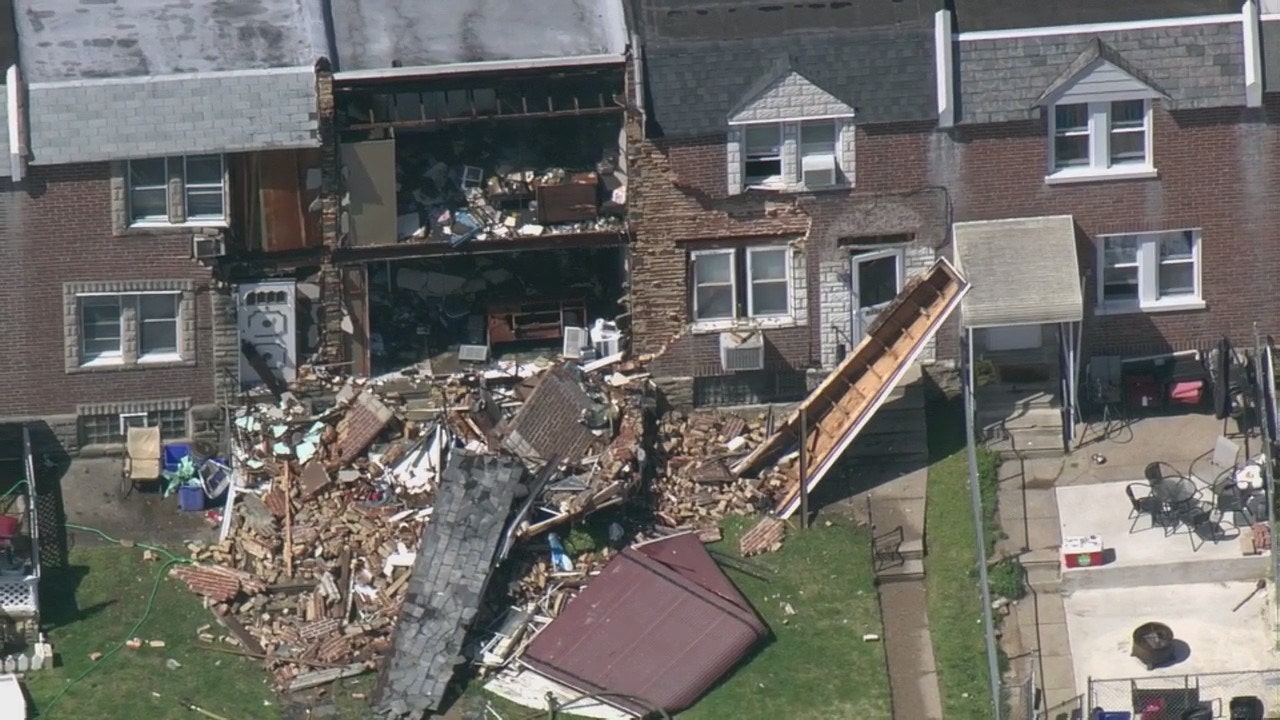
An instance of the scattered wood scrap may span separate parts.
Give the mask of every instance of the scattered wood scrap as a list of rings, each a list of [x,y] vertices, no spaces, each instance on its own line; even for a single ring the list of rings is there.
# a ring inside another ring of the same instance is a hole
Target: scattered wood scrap
[[[739,543],[740,554],[745,557],[776,551],[781,546],[785,531],[785,522],[772,516],[765,516],[755,526],[741,537]]]

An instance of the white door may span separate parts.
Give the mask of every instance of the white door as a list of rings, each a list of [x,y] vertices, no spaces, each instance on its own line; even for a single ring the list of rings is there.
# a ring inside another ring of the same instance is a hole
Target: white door
[[[292,279],[241,284],[237,286],[237,318],[240,342],[252,345],[276,375],[288,383],[296,378],[296,300],[295,283]],[[241,387],[251,387],[262,382],[241,351],[239,365]]]
[[[1041,325],[1019,325],[1013,326],[992,327],[985,329],[986,338],[985,349],[990,352],[1039,349],[1043,346],[1043,333]]]
[[[852,338],[855,345],[861,341],[876,318],[897,296],[902,291],[905,270],[904,252],[900,249],[854,254],[851,259]]]

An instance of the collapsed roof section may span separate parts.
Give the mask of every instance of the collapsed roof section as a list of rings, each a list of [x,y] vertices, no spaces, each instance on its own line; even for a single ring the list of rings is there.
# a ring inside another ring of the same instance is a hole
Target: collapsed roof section
[[[628,548],[616,555],[564,611],[538,634],[521,659],[521,663],[550,678],[584,692],[611,693],[600,699],[641,716],[657,708],[672,712],[688,708],[770,634],[767,627],[720,568],[695,534],[688,533]]]

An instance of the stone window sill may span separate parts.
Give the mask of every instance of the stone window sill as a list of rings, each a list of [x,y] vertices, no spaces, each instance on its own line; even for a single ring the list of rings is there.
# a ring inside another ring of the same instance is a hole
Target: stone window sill
[[[1044,182],[1049,185],[1130,180],[1158,178],[1158,172],[1155,168],[1148,166],[1119,166],[1110,168],[1071,168],[1056,171],[1045,177]]]
[[[130,363],[125,363],[122,359],[102,360],[92,361],[67,370],[70,374],[83,373],[108,372],[183,367],[193,367],[197,364],[194,360],[184,359],[177,355],[167,355],[142,358]]]
[[[1208,305],[1202,300],[1194,299],[1184,299],[1182,300],[1168,301],[1140,304],[1126,304],[1098,305],[1095,309],[1095,316],[1113,316],[1144,313],[1180,312],[1206,310]]]
[[[696,335],[712,334],[730,331],[750,332],[758,330],[765,330],[798,327],[804,324],[792,316],[778,317],[764,317],[739,320],[713,320],[695,321],[691,326],[691,332]]]

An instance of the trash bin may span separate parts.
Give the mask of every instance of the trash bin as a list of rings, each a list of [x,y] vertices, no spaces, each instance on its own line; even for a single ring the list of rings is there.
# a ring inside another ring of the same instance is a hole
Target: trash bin
[[[178,497],[179,507],[181,511],[188,512],[201,511],[205,509],[206,495],[203,487],[197,486],[184,485],[178,489]]]
[[[1263,720],[1265,713],[1263,701],[1255,696],[1238,696],[1231,699],[1229,705],[1229,720]]]
[[[1132,720],[1132,713],[1125,711],[1104,711],[1096,708],[1091,715],[1089,720]]]
[[[162,457],[164,469],[168,471],[176,471],[184,457],[189,457],[192,453],[192,446],[188,443],[166,443],[163,447],[163,455]]]

